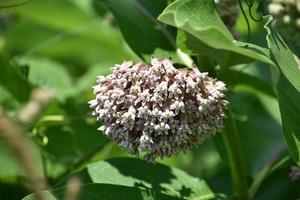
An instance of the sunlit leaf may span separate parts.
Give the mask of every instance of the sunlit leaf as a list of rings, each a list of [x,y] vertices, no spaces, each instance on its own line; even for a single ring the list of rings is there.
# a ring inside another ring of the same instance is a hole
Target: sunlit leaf
[[[135,187],[130,187],[114,185],[106,184],[97,184],[85,184],[81,186],[81,191],[78,199],[99,200],[99,199],[112,200],[169,200],[179,200],[178,198],[170,196],[150,190],[147,190]],[[64,187],[59,189],[51,190],[52,194],[49,192],[45,192],[45,194],[49,200],[60,200],[64,198],[66,191]],[[25,200],[34,200],[36,195],[30,195],[22,199]]]
[[[197,197],[201,199],[210,199],[214,197],[214,195],[205,181],[193,177],[178,169],[158,164],[154,165],[138,159],[130,158],[117,158],[104,161],[102,161],[90,164],[85,171],[80,173],[81,177],[87,182],[111,184],[143,188],[183,198],[190,198]]]
[[[29,65],[31,66],[28,78],[31,83],[40,87],[44,87],[46,88],[53,89],[55,92],[57,97],[61,100],[62,100],[68,96],[71,95],[72,89],[72,82],[68,73],[66,70],[66,66],[56,61],[50,59],[38,57],[24,57],[18,59],[18,63],[25,65]]]
[[[180,41],[186,41],[186,46],[194,52],[194,53],[206,55],[214,58],[222,65],[230,66],[236,64],[249,62],[249,60],[255,60],[271,64],[274,63],[269,59],[268,50],[253,44],[236,41],[231,34],[222,21],[214,4],[214,1],[208,0],[199,1],[197,0],[178,0],[168,6],[158,18],[160,21],[178,28],[186,32],[186,34],[180,36],[187,38]]]
[[[267,38],[269,47],[271,51],[272,58],[276,64],[278,68],[277,70],[273,69],[273,78],[276,86],[281,114],[282,121],[284,134],[286,140],[290,151],[295,161],[300,165],[300,123],[299,125],[300,117],[300,89],[300,69],[298,65],[294,56],[289,48],[280,35],[270,28],[269,28],[267,23],[266,27],[268,31]],[[270,23],[271,19],[270,17],[268,23]]]

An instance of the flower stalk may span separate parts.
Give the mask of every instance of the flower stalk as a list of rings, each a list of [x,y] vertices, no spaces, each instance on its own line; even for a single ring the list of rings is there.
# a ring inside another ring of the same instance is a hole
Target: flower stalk
[[[229,107],[226,112],[227,118],[224,119],[224,130],[222,135],[227,154],[231,172],[232,182],[233,193],[237,198],[238,199],[248,199],[248,186],[246,173],[246,169],[245,165],[241,152],[240,144],[238,134],[236,127],[235,122],[232,116],[232,112],[230,107]]]

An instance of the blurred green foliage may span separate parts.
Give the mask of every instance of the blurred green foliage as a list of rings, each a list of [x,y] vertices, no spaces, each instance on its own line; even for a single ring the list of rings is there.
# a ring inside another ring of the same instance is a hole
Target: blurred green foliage
[[[89,184],[83,186],[81,199],[95,198],[94,193],[106,200],[109,193],[113,193],[112,199],[170,199],[200,197],[198,199],[222,199],[231,194],[229,163],[220,133],[206,141],[197,148],[187,152],[158,162],[163,164],[152,165],[133,159],[115,157],[132,157],[97,131],[99,124],[91,117],[87,102],[93,98],[91,87],[94,83],[97,75],[108,75],[110,67],[125,60],[149,60],[151,55],[175,55],[175,63],[186,63],[176,52],[176,48],[180,48],[192,57],[202,53],[221,62],[221,66],[229,67],[234,64],[223,78],[229,86],[228,96],[230,100],[241,143],[242,154],[246,163],[247,178],[251,184],[260,174],[261,170],[275,158],[276,164],[266,176],[254,198],[259,200],[292,199],[300,198],[299,194],[300,180],[291,181],[289,177],[290,166],[296,164],[288,152],[288,147],[299,165],[299,80],[295,62],[279,58],[282,51],[291,56],[285,45],[276,45],[277,40],[271,41],[269,48],[265,40],[266,32],[263,28],[265,22],[257,23],[251,22],[252,36],[249,43],[233,42],[231,33],[226,29],[216,11],[206,10],[195,15],[190,15],[191,10],[178,6],[180,11],[175,12],[175,6],[168,8],[167,12],[160,15],[159,19],[169,25],[160,23],[156,19],[171,1],[163,0],[93,0],[33,0],[17,7],[9,7],[26,1],[0,1],[0,106],[13,120],[17,117],[21,107],[29,101],[31,92],[36,88],[45,88],[56,92],[55,98],[32,123],[24,128],[26,137],[30,140],[37,158],[38,173],[45,177],[55,195],[54,199],[62,199],[64,194],[63,185],[70,174],[76,173],[80,176],[89,175]],[[31,193],[24,188],[28,186],[22,169],[4,139],[0,135],[0,199],[20,199]],[[241,40],[247,37],[247,28],[241,14],[235,28],[239,31]],[[188,26],[183,26],[178,16],[173,18],[172,14],[185,15],[192,23]],[[272,79],[276,78],[278,64],[281,73],[277,74],[280,78],[275,91]],[[214,16],[204,23],[202,19],[214,12]],[[189,195],[180,195],[180,189],[189,191]],[[291,73],[287,67],[291,63],[295,65]],[[222,63],[224,57],[231,58],[230,62]],[[141,170],[142,174],[134,174],[135,170]],[[271,64],[272,74],[266,64]],[[199,29],[200,25],[211,29]],[[217,72],[223,71],[219,66]],[[283,136],[283,130],[286,137],[286,142]],[[119,180],[124,181],[116,186]],[[31,195],[24,199],[32,199]],[[183,3],[191,0],[182,0]]]

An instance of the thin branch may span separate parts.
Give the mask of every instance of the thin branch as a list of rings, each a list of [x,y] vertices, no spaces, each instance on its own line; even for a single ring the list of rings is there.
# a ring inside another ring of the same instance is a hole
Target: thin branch
[[[16,122],[11,119],[2,111],[0,111],[0,135],[2,135],[6,141],[6,142],[13,151],[24,170],[27,179],[30,184],[30,189],[35,193],[38,200],[47,200],[47,196],[41,191],[47,188],[47,184],[43,177],[37,173],[36,160],[34,157],[33,150],[24,136],[24,133],[21,128]]]
[[[67,181],[66,188],[65,200],[77,200],[79,197],[80,190],[81,184],[80,179],[77,177],[72,177]]]

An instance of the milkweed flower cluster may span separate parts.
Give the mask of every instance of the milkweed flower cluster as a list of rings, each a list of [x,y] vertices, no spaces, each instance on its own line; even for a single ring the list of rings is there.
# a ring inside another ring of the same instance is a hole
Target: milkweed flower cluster
[[[222,126],[222,120],[224,117],[224,110],[228,102],[223,99],[226,88],[224,83],[215,79],[208,77],[207,73],[202,73],[197,69],[182,69],[178,70],[174,68],[171,60],[167,58],[159,59],[153,57],[150,66],[143,63],[134,64],[130,61],[126,61],[119,65],[115,65],[108,76],[99,76],[93,89],[96,98],[89,102],[90,106],[93,110],[93,115],[103,124],[99,129],[106,135],[116,141],[118,145],[124,148],[132,154],[144,153],[146,160],[153,162],[156,157],[167,157],[180,152],[191,148],[196,145],[201,143],[205,138],[216,133]]]
[[[269,13],[273,15],[275,19],[275,27],[278,31],[283,33],[290,41],[295,47],[300,49],[300,41],[299,43],[300,37],[299,33],[300,31],[300,1],[298,0],[274,0],[270,3],[268,7]]]

